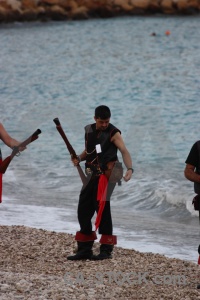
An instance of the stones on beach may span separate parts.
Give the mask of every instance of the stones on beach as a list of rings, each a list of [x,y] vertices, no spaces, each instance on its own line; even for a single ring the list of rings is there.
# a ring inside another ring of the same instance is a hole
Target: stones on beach
[[[57,300],[80,299],[107,299],[112,300],[125,299],[132,300],[134,294],[137,300],[166,299],[171,299],[175,300],[184,299],[199,299],[199,291],[197,287],[198,282],[199,266],[191,262],[173,258],[168,258],[163,255],[150,253],[141,253],[138,251],[116,247],[114,248],[113,259],[102,261],[67,261],[66,256],[72,253],[74,245],[74,236],[66,233],[53,232],[21,226],[0,226],[0,233],[1,237],[0,244],[0,300],[14,300],[18,299],[41,300],[53,299]],[[95,241],[94,248],[94,252],[99,252],[99,243]]]
[[[7,284],[0,284],[0,291],[5,292],[9,291],[10,286]]]
[[[31,285],[33,285],[29,283],[24,279],[22,279],[18,282],[17,282],[15,286],[17,290],[18,291],[22,293],[22,292],[26,292],[30,290],[31,289]]]

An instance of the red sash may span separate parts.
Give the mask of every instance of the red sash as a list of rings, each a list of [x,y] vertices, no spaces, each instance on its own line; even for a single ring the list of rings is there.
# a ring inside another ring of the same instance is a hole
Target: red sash
[[[97,195],[97,201],[99,201],[99,207],[95,223],[95,231],[97,230],[100,224],[103,211],[105,206],[107,193],[108,181],[107,177],[103,174],[101,174],[99,179]]]
[[[3,175],[4,174],[0,173],[0,204],[2,201],[2,179]],[[0,157],[0,162],[1,164],[2,160]]]

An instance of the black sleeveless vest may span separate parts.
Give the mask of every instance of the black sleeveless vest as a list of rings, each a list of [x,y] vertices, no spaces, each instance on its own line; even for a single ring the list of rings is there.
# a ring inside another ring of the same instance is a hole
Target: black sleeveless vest
[[[109,161],[113,161],[118,160],[117,153],[118,148],[111,141],[112,136],[117,132],[121,133],[119,129],[118,129],[110,123],[107,128],[106,130],[101,131],[96,129],[96,123],[92,124],[85,127],[85,148],[87,153],[86,160],[86,164],[88,163],[99,164],[99,165],[102,170],[106,170],[106,165]],[[96,145],[97,145],[100,144],[101,146],[101,153],[97,153],[96,150]]]

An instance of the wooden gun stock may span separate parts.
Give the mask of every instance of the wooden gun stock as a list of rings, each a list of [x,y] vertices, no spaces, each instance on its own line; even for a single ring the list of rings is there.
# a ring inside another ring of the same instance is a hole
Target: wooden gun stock
[[[72,158],[75,159],[73,158],[78,158],[78,157],[75,151],[69,141],[65,133],[62,128],[62,127],[58,118],[56,118],[53,120],[56,125],[56,127],[58,131],[63,139]],[[84,186],[87,182],[87,178],[84,173],[80,165],[77,165],[76,167],[78,171],[83,184]]]
[[[0,173],[5,173],[9,165],[12,160],[19,152],[19,148],[21,147],[25,147],[29,144],[37,139],[38,139],[38,135],[42,132],[41,131],[40,129],[37,129],[32,135],[17,146],[14,147],[12,152],[11,155],[10,155],[4,159],[0,165]]]

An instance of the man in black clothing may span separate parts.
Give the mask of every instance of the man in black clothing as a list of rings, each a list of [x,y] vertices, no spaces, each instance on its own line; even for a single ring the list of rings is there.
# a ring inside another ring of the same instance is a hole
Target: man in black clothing
[[[185,170],[184,171],[185,177],[189,180],[194,183],[194,191],[197,195],[195,196],[193,201],[195,209],[198,210],[200,210],[200,141],[198,141],[193,144],[193,145],[185,162],[186,164]],[[200,255],[200,246],[199,244],[198,251],[199,255]],[[198,285],[197,288],[200,289],[200,285]],[[199,260],[198,263],[200,263],[200,256],[199,256]]]
[[[117,153],[118,148],[122,155],[123,161],[127,169],[124,178],[125,181],[130,181],[133,171],[131,157],[122,139],[120,130],[110,123],[111,112],[107,106],[101,105],[96,108],[94,117],[95,123],[85,126],[85,148],[78,158],[72,160],[74,165],[77,166],[81,161],[85,161],[86,171],[88,174],[88,184],[81,190],[79,199],[78,210],[78,218],[80,229],[76,234],[75,239],[78,245],[78,250],[76,254],[67,257],[68,260],[77,260],[88,259],[101,260],[111,258],[114,245],[117,243],[115,234],[113,236],[113,230],[110,206],[110,199],[116,183],[109,181],[107,176],[110,163],[118,161]],[[93,245],[96,238],[96,232],[92,230],[92,225],[91,220],[96,210],[97,214],[97,218],[95,223],[96,227],[101,235],[100,244],[100,253],[94,257],[92,250]]]
[[[194,182],[194,190],[196,194],[200,195],[200,141],[197,141],[192,147],[188,156],[185,162],[186,164],[185,170],[184,173],[186,178],[191,181]]]

